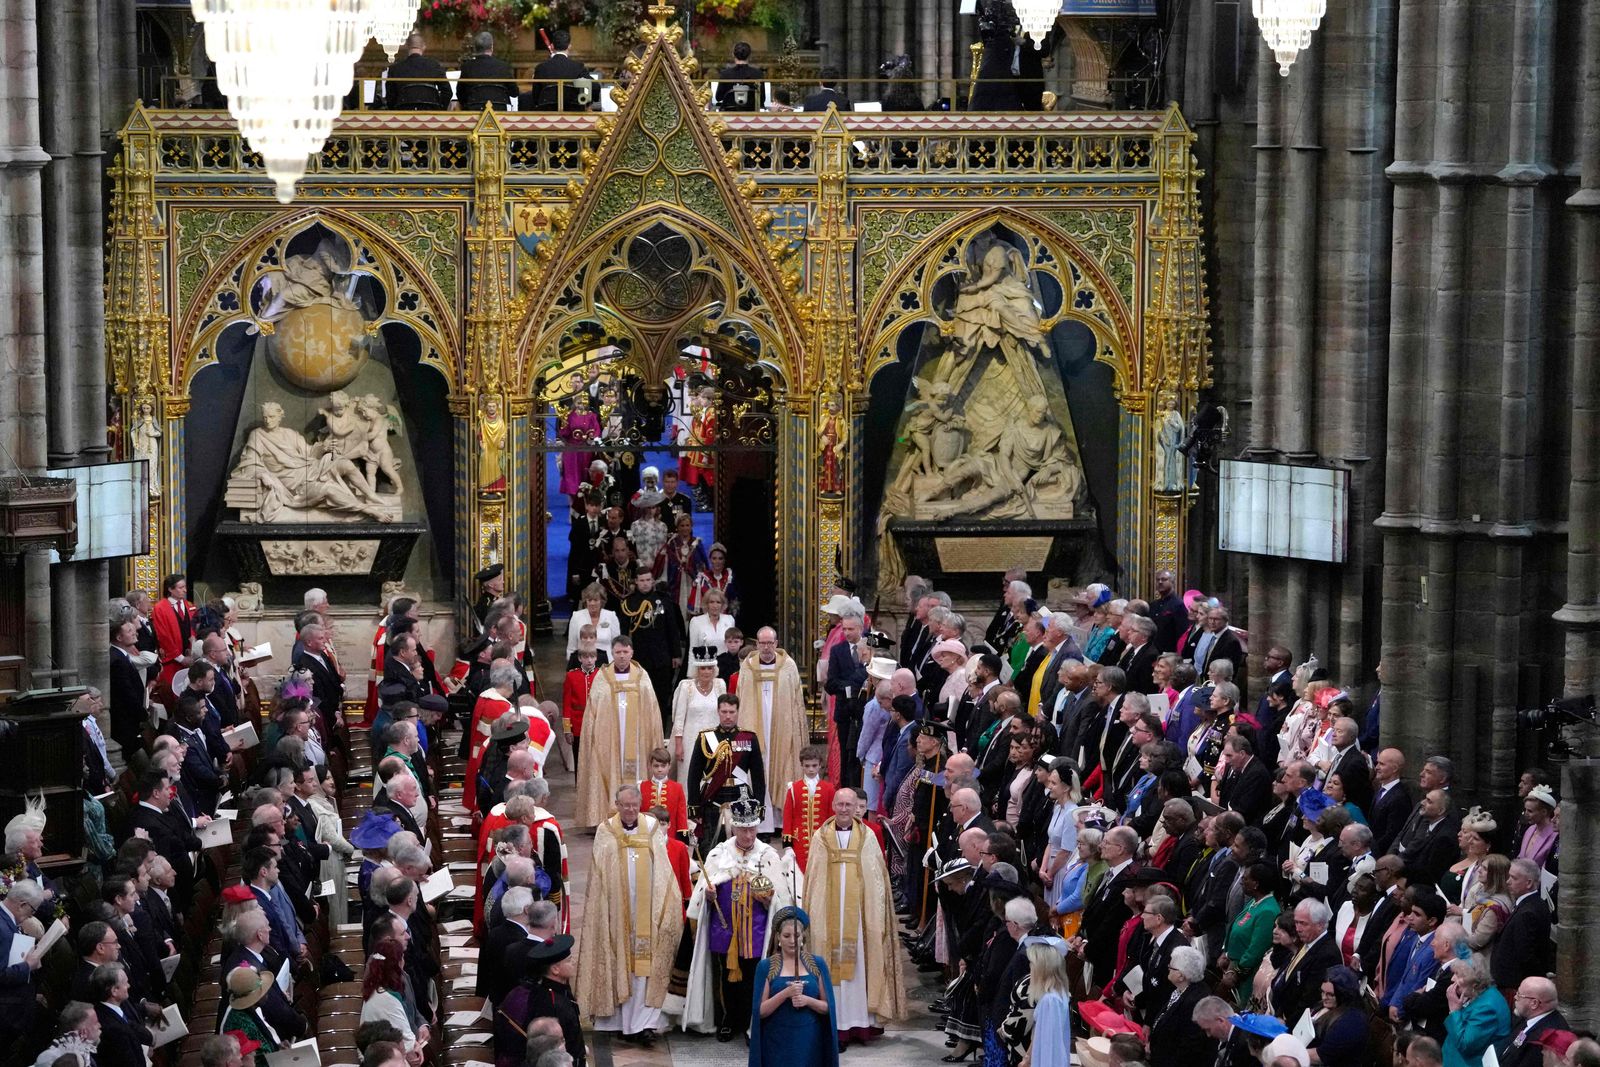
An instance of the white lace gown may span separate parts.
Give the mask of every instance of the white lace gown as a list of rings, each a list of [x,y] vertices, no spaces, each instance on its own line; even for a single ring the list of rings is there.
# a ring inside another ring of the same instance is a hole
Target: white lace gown
[[[674,695],[671,737],[675,739],[682,736],[684,743],[684,755],[677,768],[677,777],[689,793],[687,778],[692,746],[703,731],[717,728],[717,698],[727,692],[725,683],[718,678],[713,680],[709,693],[702,693],[693,679],[686,679],[679,683]]]

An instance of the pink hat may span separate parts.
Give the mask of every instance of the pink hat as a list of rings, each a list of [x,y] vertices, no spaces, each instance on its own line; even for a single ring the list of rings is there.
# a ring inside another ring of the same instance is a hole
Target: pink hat
[[[1192,609],[1195,603],[1200,600],[1205,599],[1205,594],[1198,590],[1192,589],[1185,592],[1182,597],[1183,602],[1186,609]]]
[[[953,639],[942,639],[934,645],[931,651],[931,655],[950,654],[962,657],[964,663],[967,655],[967,649],[961,642]]]

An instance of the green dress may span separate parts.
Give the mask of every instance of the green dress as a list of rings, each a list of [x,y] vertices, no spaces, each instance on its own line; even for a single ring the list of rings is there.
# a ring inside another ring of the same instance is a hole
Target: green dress
[[[279,1051],[279,1047],[273,1039],[272,1033],[256,1009],[242,1011],[229,1008],[226,1012],[219,1032],[242,1031],[244,1035],[252,1040],[260,1043],[260,1048],[256,1051],[254,1059],[255,1067],[267,1067],[267,1053]]]
[[[1225,941],[1225,951],[1230,961],[1239,969],[1240,977],[1235,990],[1244,998],[1250,997],[1252,977],[1271,946],[1271,938],[1275,923],[1282,910],[1274,896],[1268,894],[1257,900],[1248,902],[1229,928]]]

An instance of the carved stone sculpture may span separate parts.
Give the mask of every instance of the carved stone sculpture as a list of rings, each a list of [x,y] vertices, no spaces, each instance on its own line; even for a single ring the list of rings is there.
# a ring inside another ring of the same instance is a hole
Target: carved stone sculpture
[[[312,253],[289,255],[282,268],[265,275],[265,302],[258,320],[266,337],[268,356],[280,373],[300,388],[317,391],[343,387],[353,381],[370,356],[369,325],[355,296],[359,272],[352,272],[352,252],[341,238],[324,238]]]
[[[379,546],[379,541],[356,539],[335,541],[262,540],[261,547],[273,576],[365,575],[371,571]]]
[[[352,407],[343,393],[334,393],[323,412],[329,423],[325,436],[314,443],[283,423],[283,407],[270,401],[261,406],[262,425],[251,430],[227,484],[226,504],[239,509],[241,521],[248,523],[398,521],[401,513],[400,487],[386,439],[399,419],[390,408],[381,415],[369,403]],[[394,489],[386,494],[378,492],[379,475],[389,478]],[[373,438],[381,440],[382,449],[375,449]]]
[[[155,414],[154,402],[146,396],[137,401],[133,419],[128,435],[134,457],[148,461],[149,479],[149,496],[154,499],[162,496],[160,441],[163,435]]]
[[[1187,457],[1178,450],[1185,437],[1186,427],[1182,415],[1176,410],[1176,401],[1168,396],[1156,434],[1157,458],[1154,480],[1154,489],[1159,492],[1182,492],[1188,484]]]

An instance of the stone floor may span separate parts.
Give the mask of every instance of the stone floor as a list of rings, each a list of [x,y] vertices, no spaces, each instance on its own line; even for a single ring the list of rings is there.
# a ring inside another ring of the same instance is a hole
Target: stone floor
[[[885,1024],[886,1035],[868,1048],[852,1047],[842,1059],[887,1067],[928,1065],[947,1052],[942,1032],[932,1029],[934,1019],[926,1006],[938,993],[937,976],[920,975],[897,942],[902,962],[902,976],[908,988],[909,1018]],[[748,1062],[744,1042],[720,1043],[712,1036],[673,1031],[648,1050],[614,1041],[608,1034],[591,1035],[592,1062],[598,1067],[732,1067]],[[590,866],[593,834],[586,831],[567,834],[573,890],[573,933],[581,931],[581,918]],[[564,678],[564,647],[552,639],[538,646],[536,659],[543,698],[559,701],[559,679]],[[574,769],[564,769],[557,758],[545,768],[552,787],[551,809],[565,824],[574,813]]]

